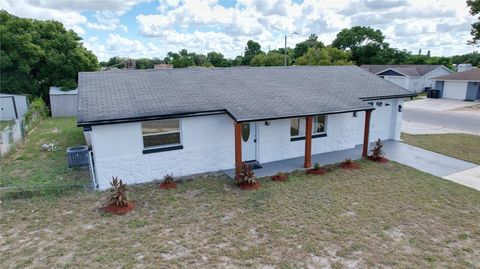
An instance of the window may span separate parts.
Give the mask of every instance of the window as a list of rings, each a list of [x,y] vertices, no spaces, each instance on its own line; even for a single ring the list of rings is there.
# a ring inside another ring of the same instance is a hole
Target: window
[[[299,136],[300,134],[300,118],[292,118],[291,120],[291,124],[290,133],[292,137]]]
[[[306,120],[305,118],[292,118],[290,124],[290,129],[291,141],[303,140],[305,136],[305,132]],[[313,138],[319,137],[326,136],[326,126],[327,116],[323,115],[313,117],[312,132]]]
[[[250,123],[242,123],[242,128],[241,132],[243,141],[246,142],[248,141],[250,134]]]
[[[142,131],[144,148],[162,148],[181,144],[180,125],[180,120],[170,119],[168,120],[161,120],[142,122]]]
[[[322,115],[320,116],[315,116],[313,119],[313,134],[324,134],[326,130],[326,124],[325,126],[326,120],[326,116]]]

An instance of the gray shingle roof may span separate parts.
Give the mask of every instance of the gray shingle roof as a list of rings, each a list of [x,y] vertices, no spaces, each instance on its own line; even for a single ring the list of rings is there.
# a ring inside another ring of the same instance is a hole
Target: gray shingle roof
[[[79,72],[79,85],[78,124],[83,125],[122,120],[131,120],[164,116],[212,111],[226,111],[235,119],[239,121],[257,120],[360,110],[371,108],[367,103],[359,99],[383,96],[413,95],[406,90],[354,66],[295,66],[289,67],[223,68],[195,68],[160,70],[126,70],[95,72]]]
[[[384,71],[388,69],[391,69],[408,76],[422,76],[428,73],[437,68],[443,66],[441,65],[363,65],[360,67],[374,74],[376,74],[382,71]]]
[[[472,70],[454,73],[447,75],[436,77],[432,79],[439,80],[452,80],[471,81],[480,81],[480,69],[472,69]]]

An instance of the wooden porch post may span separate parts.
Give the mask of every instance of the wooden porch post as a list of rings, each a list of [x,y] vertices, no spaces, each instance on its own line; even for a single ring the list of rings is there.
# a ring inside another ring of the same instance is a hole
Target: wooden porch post
[[[371,113],[373,111],[369,110],[367,111],[366,112],[365,119],[364,136],[363,149],[362,153],[362,157],[367,157],[368,155],[369,136],[370,121]]]
[[[311,149],[312,131],[312,127],[313,117],[311,116],[307,116],[306,119],[305,139],[305,149],[304,164],[304,168],[309,168],[312,166],[311,161]]]
[[[241,133],[241,123],[236,122],[234,123],[235,149],[235,167],[238,167],[242,162],[242,152]]]

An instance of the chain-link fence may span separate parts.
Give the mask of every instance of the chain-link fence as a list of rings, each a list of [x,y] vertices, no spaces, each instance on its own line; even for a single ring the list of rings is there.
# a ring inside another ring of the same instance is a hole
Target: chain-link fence
[[[88,155],[90,165],[78,167],[69,167],[66,156],[63,158],[59,158],[28,160],[17,160],[9,162],[2,162],[0,174],[0,199],[6,199],[27,198],[40,195],[54,195],[65,194],[74,191],[92,189],[94,186],[93,173],[91,164],[90,155]]]
[[[9,121],[8,121],[6,125],[0,132],[0,157],[5,155],[12,150],[14,144],[19,142],[23,140],[25,136],[25,122],[23,118]]]

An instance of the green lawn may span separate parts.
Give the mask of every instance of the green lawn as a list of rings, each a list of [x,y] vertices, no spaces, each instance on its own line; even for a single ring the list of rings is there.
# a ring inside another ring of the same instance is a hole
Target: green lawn
[[[443,134],[413,135],[402,133],[401,138],[405,143],[432,151],[449,156],[474,163],[480,164],[480,136],[467,134]]]
[[[23,143],[18,145],[15,150],[6,157],[1,159],[0,187],[31,187],[47,185],[61,185],[76,184],[84,181],[88,173],[73,171],[67,167],[66,160],[66,148],[74,145],[85,144],[82,129],[76,126],[76,118],[48,118],[43,120],[32,130]],[[53,142],[57,147],[56,151],[42,151],[41,144]]]
[[[45,267],[80,268],[263,268],[439,268],[476,268],[480,262],[480,196],[477,191],[392,162],[384,165],[362,160],[361,169],[352,171],[336,169],[322,176],[307,176],[300,172],[293,174],[288,182],[272,182],[266,179],[261,179],[261,188],[255,191],[242,191],[230,180],[221,175],[204,177],[178,184],[177,190],[159,190],[153,183],[131,187],[131,198],[135,201],[136,209],[125,216],[103,214],[97,211],[106,192],[79,192],[74,195],[47,199],[39,198],[2,201],[2,217],[0,221],[2,260],[2,268]]]

